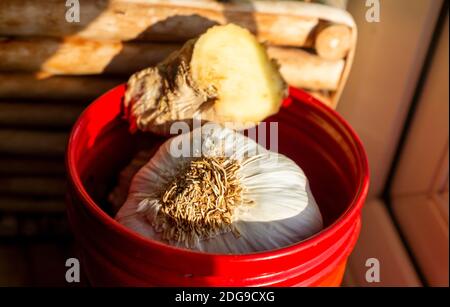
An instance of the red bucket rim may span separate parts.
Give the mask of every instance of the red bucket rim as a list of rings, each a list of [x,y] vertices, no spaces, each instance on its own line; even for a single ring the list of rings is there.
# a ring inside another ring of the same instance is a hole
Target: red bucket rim
[[[336,118],[340,125],[347,131],[354,143],[357,152],[359,156],[358,163],[358,170],[362,179],[359,184],[358,188],[350,204],[344,212],[332,223],[315,234],[306,239],[288,246],[272,250],[243,254],[223,254],[202,252],[173,246],[168,244],[147,238],[140,234],[126,227],[118,222],[104,211],[90,196],[85,189],[77,171],[74,154],[74,144],[77,138],[79,130],[85,120],[85,116],[94,105],[100,101],[106,96],[115,91],[123,90],[126,84],[121,84],[108,91],[96,99],[84,110],[75,123],[71,131],[68,142],[66,153],[66,167],[68,174],[68,179],[85,206],[103,225],[137,243],[142,244],[148,247],[160,248],[168,250],[174,253],[185,254],[202,257],[209,257],[213,256],[226,260],[259,260],[268,259],[285,255],[291,255],[306,249],[309,247],[318,245],[322,241],[331,236],[342,225],[347,223],[361,208],[368,192],[369,182],[369,167],[366,153],[361,140],[357,134],[347,121],[338,113],[333,109],[318,100],[303,90],[292,87],[289,88],[289,94],[288,101],[294,99],[310,105],[314,108],[321,112]]]

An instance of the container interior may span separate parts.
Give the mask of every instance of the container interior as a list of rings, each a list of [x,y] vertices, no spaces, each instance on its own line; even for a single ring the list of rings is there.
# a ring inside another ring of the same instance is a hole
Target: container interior
[[[343,214],[359,191],[360,183],[360,171],[356,147],[348,132],[339,120],[330,113],[309,103],[304,103],[295,99],[288,106],[284,106],[277,115],[267,119],[267,123],[278,122],[278,152],[287,156],[296,162],[304,171],[310,183],[311,189],[323,216],[325,227],[330,225]],[[119,172],[128,164],[136,153],[142,149],[156,149],[166,139],[156,135],[139,133],[132,136],[128,131],[128,124],[119,116],[121,112],[118,101],[113,102],[103,99],[90,107],[85,115],[84,121],[78,128],[78,138],[76,146],[75,159],[80,177],[86,190],[92,198],[106,213],[113,216],[112,209],[107,199],[108,194],[116,184]],[[267,124],[267,144],[271,143],[269,131],[269,124]],[[97,115],[102,112],[102,116]]]

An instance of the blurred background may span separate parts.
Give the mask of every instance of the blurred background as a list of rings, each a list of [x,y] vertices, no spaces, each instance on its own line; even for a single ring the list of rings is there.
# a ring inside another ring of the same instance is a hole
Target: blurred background
[[[359,241],[350,259],[344,279],[344,286],[448,286],[449,234],[448,165],[449,57],[448,43],[448,0],[383,0],[377,1],[355,0],[315,1],[342,10],[331,15],[326,9],[317,10],[317,16],[291,22],[304,22],[305,38],[294,46],[285,46],[282,42],[270,41],[273,56],[281,62],[282,72],[289,83],[306,90],[339,112],[351,124],[361,137],[368,153],[371,172],[371,186],[368,200],[363,210],[363,225]],[[167,24],[140,27],[123,17],[128,13],[137,18],[147,18],[138,7],[129,4],[126,0],[80,1],[80,22],[69,23],[65,18],[67,10],[66,1],[1,0],[0,5],[0,286],[47,285],[65,285],[65,259],[77,256],[65,213],[65,176],[64,155],[68,134],[77,117],[91,101],[115,85],[125,82],[133,72],[157,63],[189,37],[184,29],[174,26],[174,32],[169,35],[160,29],[167,29]],[[367,258],[377,258],[382,266],[380,283],[368,283],[365,278]],[[256,16],[253,22],[244,25],[258,33],[258,21]],[[108,14],[115,14],[121,24],[114,24]],[[234,19],[230,12],[227,21]]]

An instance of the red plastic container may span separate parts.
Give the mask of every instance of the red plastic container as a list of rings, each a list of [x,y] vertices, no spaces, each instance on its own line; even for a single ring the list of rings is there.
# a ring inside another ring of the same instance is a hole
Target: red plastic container
[[[113,286],[121,285],[128,286],[340,286],[347,259],[355,244],[360,230],[360,212],[368,190],[368,166],[365,152],[358,137],[345,121],[334,111],[300,90],[292,89],[280,113],[267,121],[279,121],[279,152],[288,156],[300,165],[310,180],[311,188],[324,218],[325,228],[311,238],[288,247],[272,251],[242,255],[225,255],[201,253],[177,248],[147,239],[117,223],[109,214],[106,196],[118,173],[130,160],[141,142],[155,147],[163,140],[156,138],[129,135],[127,123],[121,119],[121,102],[126,86],[122,85],[103,95],[88,107],[75,124],[69,141],[67,153],[67,164],[70,187],[68,210],[69,220],[80,249],[82,267],[92,285]]]

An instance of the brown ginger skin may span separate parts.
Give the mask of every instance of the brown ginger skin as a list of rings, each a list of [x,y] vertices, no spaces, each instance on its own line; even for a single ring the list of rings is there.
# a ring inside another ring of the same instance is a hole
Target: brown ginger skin
[[[189,68],[193,50],[196,40],[194,39],[189,41],[179,50],[174,52],[170,55],[161,63],[154,67],[150,67],[132,75],[128,83],[124,101],[130,121],[135,123],[136,127],[131,130],[138,129],[142,131],[150,131],[161,134],[168,134],[170,126],[173,122],[192,119],[205,102],[214,97],[213,93],[208,94],[198,88],[190,77]]]

